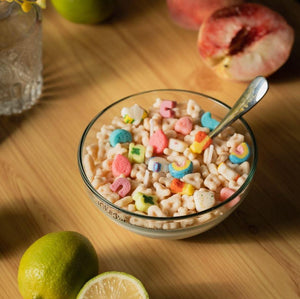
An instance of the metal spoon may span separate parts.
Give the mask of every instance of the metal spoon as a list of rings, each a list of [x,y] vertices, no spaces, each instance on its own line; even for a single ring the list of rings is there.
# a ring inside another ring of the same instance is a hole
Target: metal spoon
[[[207,135],[211,138],[217,135],[226,127],[232,123],[237,119],[247,112],[257,104],[263,97],[266,93],[268,89],[268,84],[267,80],[263,77],[259,76],[252,81],[244,92],[224,118],[218,125],[218,126]]]

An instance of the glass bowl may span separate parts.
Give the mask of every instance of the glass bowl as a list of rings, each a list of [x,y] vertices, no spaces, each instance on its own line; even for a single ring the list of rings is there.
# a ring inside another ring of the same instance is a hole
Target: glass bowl
[[[246,179],[234,193],[224,201],[219,201],[211,208],[187,215],[172,217],[158,217],[134,212],[116,205],[99,193],[88,178],[87,170],[84,163],[84,156],[87,152],[87,146],[95,145],[96,149],[99,141],[96,137],[97,133],[103,125],[110,125],[114,116],[120,116],[122,108],[126,107],[130,107],[137,104],[147,110],[154,103],[157,98],[175,101],[178,103],[186,102],[190,99],[194,100],[205,112],[209,111],[214,119],[219,120],[223,119],[230,107],[218,100],[203,94],[196,92],[172,89],[162,89],[160,90],[152,90],[134,94],[116,101],[104,109],[92,119],[84,131],[80,141],[78,152],[78,161],[80,173],[87,189],[89,197],[94,203],[98,209],[113,221],[122,227],[130,231],[150,238],[173,239],[181,239],[190,237],[205,232],[220,223],[225,219],[242,203],[249,191],[257,165],[257,152],[255,139],[251,129],[244,119],[240,118],[230,126],[238,133],[243,134],[250,149],[250,156],[248,160],[250,167],[249,173]]]

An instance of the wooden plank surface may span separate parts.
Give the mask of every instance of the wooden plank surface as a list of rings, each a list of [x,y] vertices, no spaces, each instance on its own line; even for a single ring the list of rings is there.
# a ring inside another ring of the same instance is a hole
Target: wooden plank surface
[[[19,116],[0,118],[0,298],[21,298],[17,286],[17,269],[22,254],[33,241],[47,233],[60,230],[75,230],[88,237],[98,251],[100,272],[112,270],[125,271],[140,278],[149,292],[151,298],[286,298],[291,299],[300,297],[299,178],[300,151],[299,117],[300,47],[297,38],[290,59],[278,72],[269,78],[270,88],[262,102],[245,116],[255,134],[259,150],[259,160],[254,185],[246,201],[225,221],[210,231],[189,239],[178,241],[155,240],[136,235],[121,228],[102,215],[89,200],[78,170],[76,157],[79,140],[86,125],[95,114],[113,101],[140,91],[159,88],[175,88],[193,90],[210,95],[232,105],[246,87],[246,83],[230,82],[217,78],[201,61],[196,48],[197,32],[183,29],[177,26],[169,19],[165,1],[124,0],[116,15],[107,23],[93,26],[73,24],[65,20],[57,14],[49,2],[43,18],[43,38],[44,86],[42,98],[34,108]],[[261,1],[283,14],[299,35],[300,3],[292,0],[282,1]]]

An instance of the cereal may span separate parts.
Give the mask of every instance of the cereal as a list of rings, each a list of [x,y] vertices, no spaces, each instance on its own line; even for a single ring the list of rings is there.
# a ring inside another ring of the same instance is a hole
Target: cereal
[[[181,117],[177,122],[176,120],[175,127],[175,131],[184,135],[188,135],[192,130],[193,126],[193,124],[190,118],[188,117]]]
[[[201,154],[203,150],[207,148],[212,142],[212,141],[208,135],[204,132],[200,131],[195,135],[194,141],[190,147],[190,148],[193,153]]]
[[[117,154],[114,159],[112,163],[112,172],[115,177],[117,177],[121,175],[129,176],[129,175],[131,171],[131,165],[128,159],[124,156],[120,154]]]
[[[193,169],[193,164],[190,160],[186,159],[184,159],[184,162],[179,164],[176,162],[170,163],[169,166],[169,170],[171,175],[175,178],[181,178],[187,174],[192,173]]]
[[[158,154],[162,154],[164,149],[168,147],[168,139],[163,131],[160,129],[161,130],[157,130],[154,134],[150,136],[149,143],[153,148],[153,153]]]
[[[169,167],[169,163],[165,158],[159,157],[153,157],[149,159],[148,164],[148,169],[152,171],[153,172],[168,172]]]
[[[167,100],[163,100],[160,105],[160,113],[162,117],[166,118],[170,118],[175,116],[175,111],[172,109],[175,108],[177,103],[174,101]]]
[[[126,130],[122,129],[116,129],[111,133],[109,137],[109,141],[111,146],[114,147],[119,143],[127,143],[132,141],[132,136],[130,132]]]
[[[171,100],[157,100],[148,111],[136,104],[131,107],[123,108],[120,116],[114,117],[111,124],[102,126],[96,134],[96,142],[86,146],[86,153],[83,157],[83,164],[87,176],[94,188],[115,205],[123,209],[139,215],[148,215],[154,217],[178,217],[192,214],[206,210],[225,200],[244,184],[250,172],[250,162],[248,161],[250,154],[249,146],[245,141],[245,136],[235,131],[234,127],[228,127],[212,140],[207,134],[219,124],[208,111],[202,111],[200,106],[191,98],[187,103],[177,103]],[[131,215],[125,220],[132,224],[155,229],[171,229],[187,227],[199,223],[204,223],[213,217],[217,217],[219,213],[212,212],[193,219],[188,219],[156,222],[148,219],[140,219]],[[224,207],[229,209],[241,199],[238,197]]]
[[[129,193],[131,189],[131,185],[129,180],[127,178],[119,177],[121,178],[117,178],[110,186],[110,188],[113,192],[117,192],[119,195],[119,196],[123,198],[124,197]]]
[[[203,127],[206,127],[210,129],[210,130],[214,130],[218,125],[219,123],[220,122],[216,120],[211,117],[211,113],[209,112],[205,112],[201,117],[201,123]]]
[[[176,178],[174,178],[171,183],[170,188],[172,192],[172,193],[185,194],[190,196],[193,195],[194,191],[194,187],[190,184],[184,182]]]
[[[247,143],[245,142],[243,142],[231,150],[229,157],[230,161],[235,164],[239,164],[246,161],[249,158],[250,154],[250,149]]]
[[[129,146],[128,154],[128,158],[131,163],[143,163],[145,158],[145,148],[143,145],[139,145],[141,144],[135,145],[134,143],[130,143]]]
[[[133,199],[135,202],[136,207],[138,211],[145,212],[147,212],[148,208],[152,205],[155,205],[157,202],[157,197],[154,195],[147,195],[140,192],[137,192],[133,197]]]

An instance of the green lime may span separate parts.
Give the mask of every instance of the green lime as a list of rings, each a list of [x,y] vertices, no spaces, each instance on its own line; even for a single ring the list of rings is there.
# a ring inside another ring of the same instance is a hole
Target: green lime
[[[80,291],[77,297],[77,299],[119,299],[125,298],[138,299],[145,299],[150,298],[146,290],[140,280],[129,274],[122,272],[111,271],[109,272],[105,272],[93,278],[86,283]]]
[[[67,299],[76,298],[79,291],[86,282],[98,273],[98,260],[96,252],[94,248],[88,239],[82,235],[76,232],[66,231],[61,231],[45,235],[36,241],[26,250],[21,259],[18,271],[18,280],[19,290],[24,299],[42,299],[46,298],[57,299]]]
[[[101,22],[105,20],[113,14],[115,7],[115,0],[51,0],[53,5],[57,11],[59,13],[65,18],[72,22],[86,24],[93,24]]]

